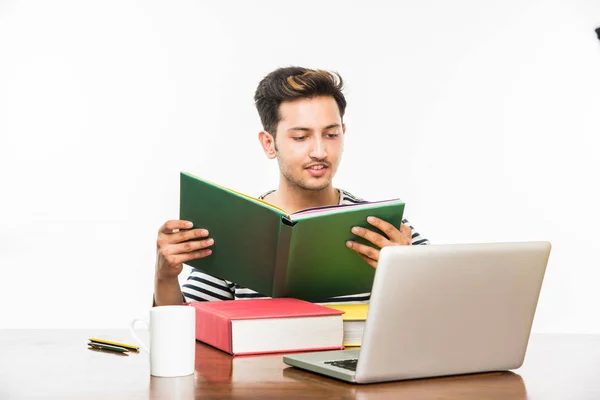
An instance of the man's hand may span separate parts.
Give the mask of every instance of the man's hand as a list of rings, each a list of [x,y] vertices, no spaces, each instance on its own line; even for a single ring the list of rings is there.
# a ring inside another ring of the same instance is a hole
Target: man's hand
[[[198,238],[207,237],[210,233],[205,229],[191,229],[193,225],[190,221],[172,220],[165,223],[159,230],[157,242],[156,279],[161,280],[167,280],[178,277],[182,270],[182,264],[193,259],[202,258],[210,255],[213,252],[207,248],[214,244],[214,239],[209,239],[189,241],[187,240]]]
[[[392,246],[411,245],[412,241],[412,231],[408,225],[401,224],[400,229],[395,228],[394,226],[387,222],[375,217],[368,217],[367,222],[384,232],[387,237],[373,231],[360,227],[356,227],[352,228],[352,233],[367,240],[380,248],[387,246]],[[366,245],[351,241],[347,241],[346,246],[355,251],[370,265],[376,269],[379,256],[380,250]]]

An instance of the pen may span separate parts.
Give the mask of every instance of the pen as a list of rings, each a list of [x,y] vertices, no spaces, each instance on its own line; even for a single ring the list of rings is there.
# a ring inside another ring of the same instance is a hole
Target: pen
[[[99,343],[89,342],[88,345],[89,346],[95,349],[105,350],[117,352],[122,353],[126,355],[125,353],[129,352],[129,350],[121,347],[104,344]]]
[[[138,346],[121,343],[97,338],[89,338],[90,342],[109,345],[116,346],[130,350],[134,351],[138,351],[139,347]]]

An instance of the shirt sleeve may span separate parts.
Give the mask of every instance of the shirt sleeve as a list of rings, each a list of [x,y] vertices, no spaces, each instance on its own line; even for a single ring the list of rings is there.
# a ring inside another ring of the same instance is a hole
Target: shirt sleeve
[[[425,238],[418,232],[415,229],[410,223],[407,219],[402,219],[402,224],[408,225],[410,228],[412,232],[412,240],[411,244],[414,245],[428,245],[430,244],[429,240]]]
[[[187,302],[202,301],[209,301],[230,300],[234,300],[234,283],[218,278],[202,272],[194,268],[192,268],[191,272],[187,279],[185,284],[182,285],[182,293]]]

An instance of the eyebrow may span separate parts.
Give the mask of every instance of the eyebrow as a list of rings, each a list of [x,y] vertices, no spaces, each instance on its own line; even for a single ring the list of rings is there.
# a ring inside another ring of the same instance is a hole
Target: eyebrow
[[[293,127],[287,130],[288,132],[295,131],[302,131],[311,132],[314,130],[310,128],[298,126],[299,127]],[[322,130],[328,130],[333,128],[340,127],[341,125],[337,123],[336,123],[325,126]]]

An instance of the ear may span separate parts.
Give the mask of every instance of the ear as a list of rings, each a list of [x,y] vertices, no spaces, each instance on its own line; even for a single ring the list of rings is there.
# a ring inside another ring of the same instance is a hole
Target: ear
[[[276,158],[275,141],[272,135],[268,132],[263,130],[259,132],[258,137],[262,147],[263,147],[263,150],[269,159],[273,159]]]
[[[346,126],[343,122],[342,126],[342,130],[344,135],[346,132]]]

